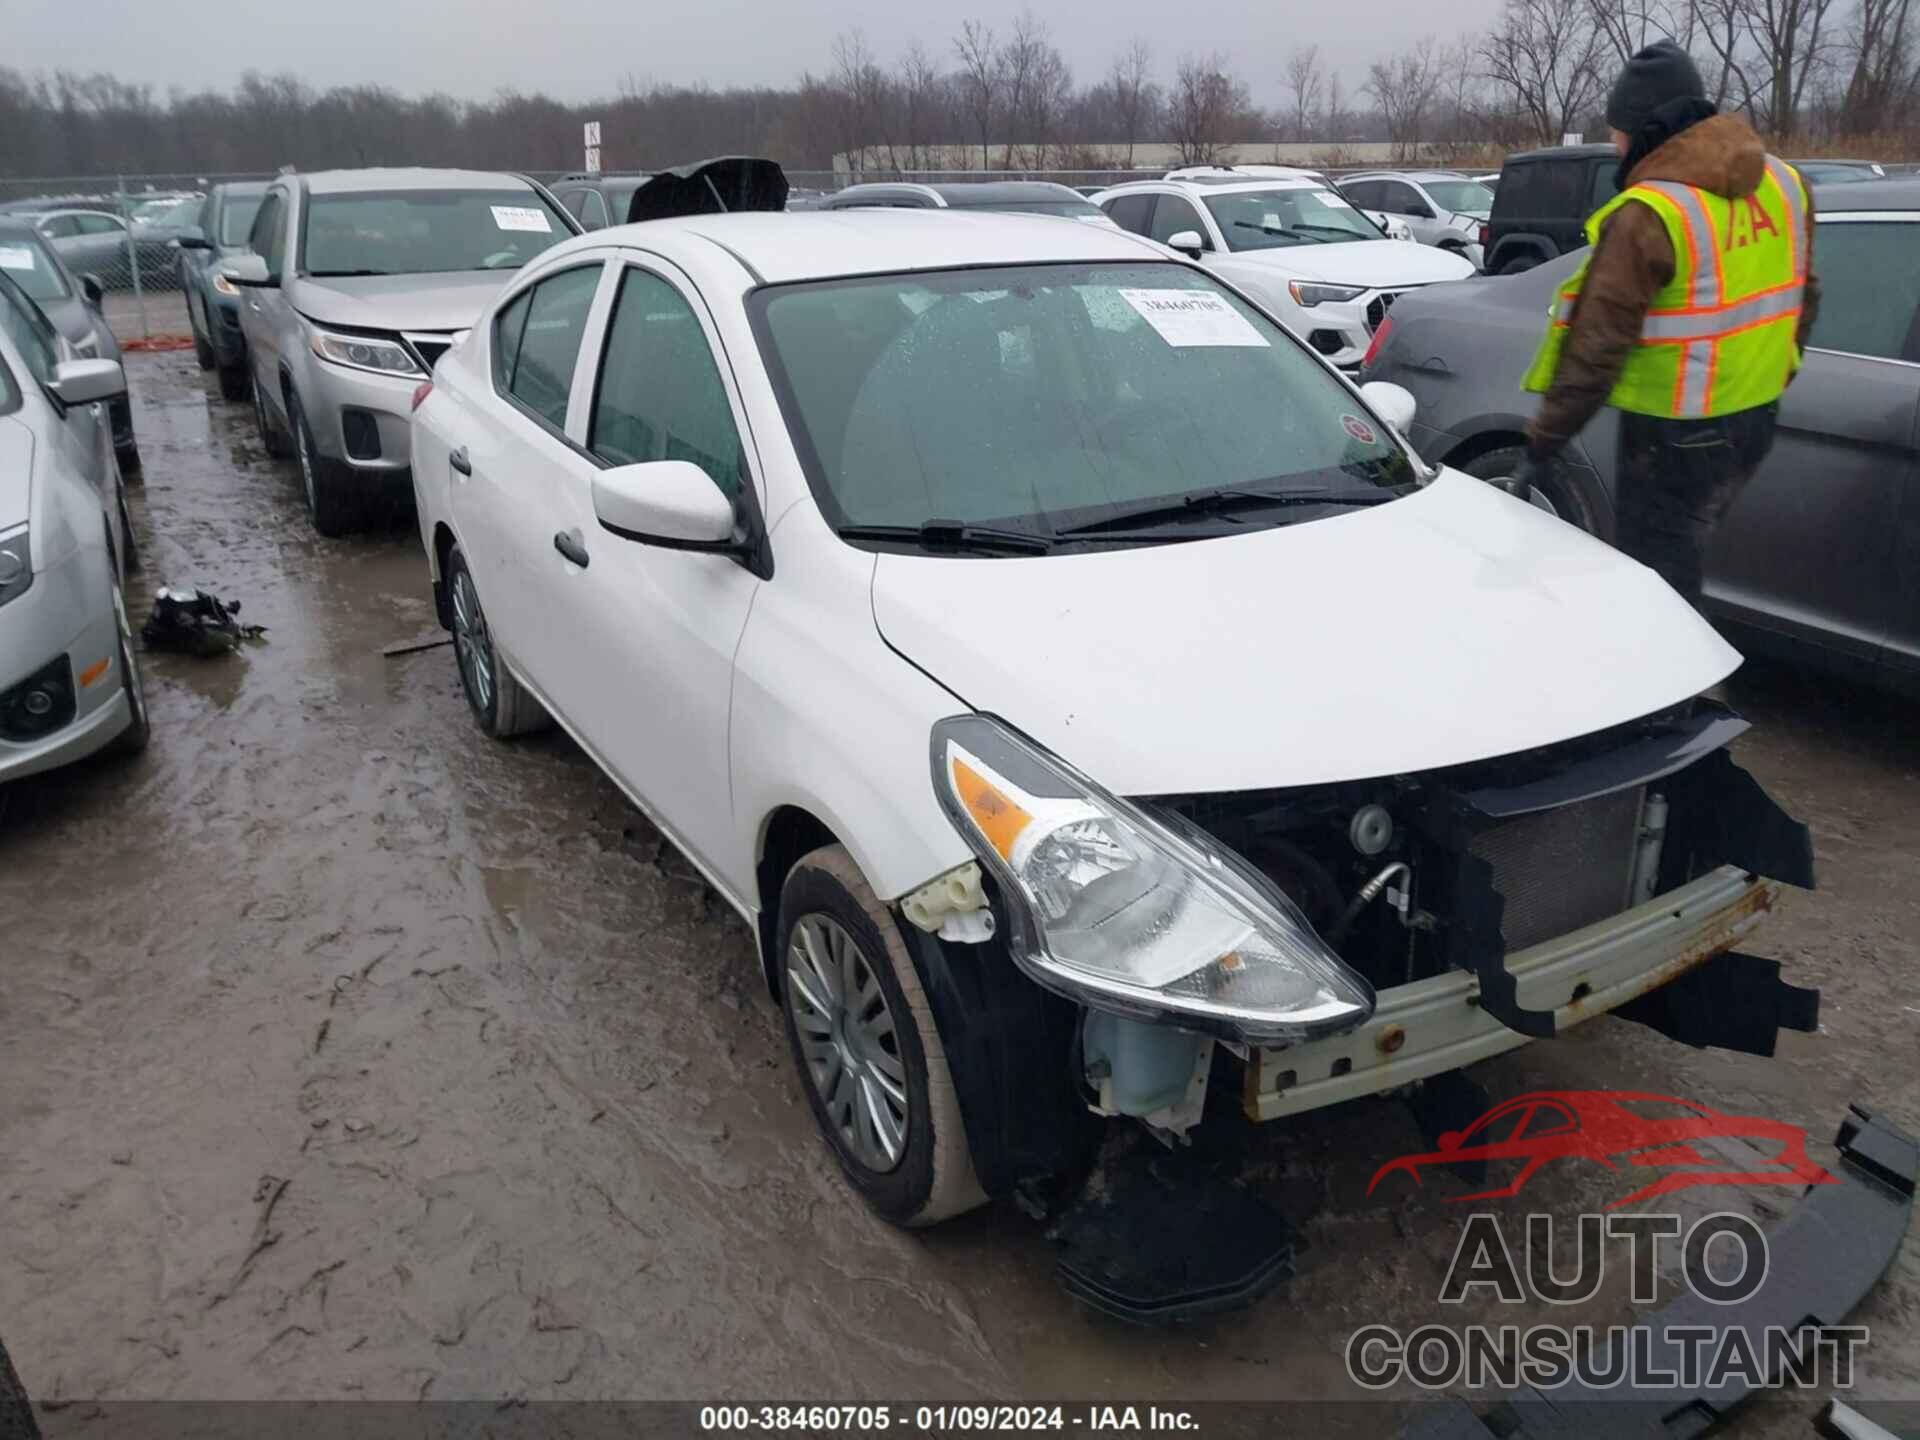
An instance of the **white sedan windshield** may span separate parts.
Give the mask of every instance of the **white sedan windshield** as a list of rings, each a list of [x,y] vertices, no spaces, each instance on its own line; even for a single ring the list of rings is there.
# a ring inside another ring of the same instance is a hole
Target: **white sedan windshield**
[[[837,526],[914,526],[932,523],[992,524],[1046,537],[1157,501],[1228,488],[1251,488],[1277,496],[1344,495],[1366,504],[1414,478],[1406,455],[1346,389],[1267,318],[1198,271],[1171,264],[1042,266],[912,274],[775,287],[759,292],[753,303],[761,344],[823,510]],[[1236,524],[1317,519],[1325,510],[1303,507],[1234,518]]]

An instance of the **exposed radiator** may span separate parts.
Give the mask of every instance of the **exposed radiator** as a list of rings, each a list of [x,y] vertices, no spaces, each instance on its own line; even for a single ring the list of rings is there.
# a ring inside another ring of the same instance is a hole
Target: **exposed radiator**
[[[1476,836],[1470,847],[1471,853],[1491,864],[1494,888],[1505,900],[1502,933],[1509,953],[1583,927],[1628,908],[1634,856],[1643,798],[1643,786],[1506,821]]]

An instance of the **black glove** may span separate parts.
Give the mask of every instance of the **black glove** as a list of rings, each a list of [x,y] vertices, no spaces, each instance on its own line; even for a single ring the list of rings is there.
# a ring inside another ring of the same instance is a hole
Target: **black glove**
[[[1545,490],[1554,472],[1554,460],[1540,458],[1529,452],[1524,456],[1515,473],[1500,485],[1516,498],[1527,499],[1534,490]]]

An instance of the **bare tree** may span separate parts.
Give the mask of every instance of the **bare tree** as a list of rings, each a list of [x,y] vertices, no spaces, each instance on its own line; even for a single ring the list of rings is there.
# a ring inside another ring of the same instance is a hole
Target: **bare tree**
[[[1433,103],[1441,81],[1433,37],[1426,37],[1413,47],[1371,63],[1363,91],[1374,100],[1397,152],[1404,158],[1413,158],[1424,141]]]
[[[1051,40],[1047,25],[1030,11],[1023,11],[1014,23],[1008,39],[1000,53],[1000,68],[1004,89],[1004,111],[1009,128],[1005,143],[1004,164],[1011,169],[1018,163],[1041,168],[1046,164],[1046,151],[1054,125],[1071,88],[1071,75],[1064,59]]]
[[[879,131],[885,120],[886,79],[868,48],[862,31],[856,28],[837,35],[832,44],[833,72],[830,80],[837,97],[836,139],[848,158],[849,170],[856,175],[864,171],[866,151],[884,138]]]
[[[1126,143],[1125,168],[1133,169],[1134,147],[1146,129],[1157,120],[1162,101],[1160,87],[1153,81],[1152,48],[1146,39],[1136,37],[1115,61],[1107,79],[1114,111],[1122,132],[1119,138]]]
[[[1169,137],[1176,147],[1181,165],[1224,163],[1231,158],[1231,141],[1243,135],[1256,123],[1252,115],[1248,86],[1227,70],[1225,56],[1217,52],[1203,57],[1183,56],[1178,63],[1168,114]]]
[[[1343,137],[1345,128],[1349,121],[1344,102],[1344,86],[1338,71],[1328,74],[1325,90],[1325,100],[1319,127],[1323,135],[1330,141],[1339,142]]]
[[[1292,139],[1303,142],[1310,137],[1313,117],[1319,101],[1324,79],[1318,46],[1312,45],[1292,51],[1286,63],[1285,74],[1290,101]]]
[[[930,159],[932,130],[942,85],[942,77],[922,45],[915,40],[900,59],[893,87],[895,118],[889,132],[897,128],[905,145],[907,169],[933,168]]]
[[[982,169],[990,166],[988,150],[993,120],[1001,108],[1003,83],[999,48],[992,28],[980,20],[963,21],[961,33],[952,43],[960,64],[959,83],[965,108],[979,136]]]
[[[1746,30],[1754,47],[1762,82],[1756,105],[1756,119],[1779,140],[1791,139],[1798,127],[1801,108],[1810,82],[1826,62],[1831,36],[1822,37],[1833,0],[1746,0]]]
[[[1480,54],[1488,77],[1502,97],[1516,110],[1532,134],[1549,144],[1574,128],[1599,96],[1601,81],[1598,69],[1601,41],[1589,0],[1508,0],[1499,22],[1482,40]]]
[[[1589,0],[1600,53],[1597,62],[1603,69],[1618,69],[1636,52],[1659,40],[1671,39],[1690,51],[1693,44],[1698,12],[1691,0]]]
[[[1846,83],[1837,108],[1836,124],[1843,134],[1865,135],[1889,128],[1905,100],[1911,117],[1911,101],[1920,98],[1920,71],[1913,66],[1909,25],[1912,0],[1861,0],[1845,43]]]

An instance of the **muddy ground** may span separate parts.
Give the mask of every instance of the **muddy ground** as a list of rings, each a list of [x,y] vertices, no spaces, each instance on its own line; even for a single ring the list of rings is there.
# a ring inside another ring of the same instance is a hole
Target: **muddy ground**
[[[113,1398],[1258,1399],[1350,1397],[1341,1345],[1358,1324],[1438,1319],[1435,1294],[1461,1226],[1440,1185],[1365,1197],[1374,1167],[1421,1144],[1403,1107],[1381,1100],[1250,1138],[1244,1174],[1302,1227],[1298,1277],[1247,1314],[1170,1333],[1133,1330],[1087,1315],[1057,1288],[1041,1228],[1007,1203],[913,1236],[872,1219],[840,1181],[801,1098],[747,933],[574,747],[552,736],[502,746],[470,723],[448,649],[384,660],[380,646],[435,629],[418,539],[407,527],[342,542],[314,537],[291,468],[263,457],[247,407],[222,405],[187,353],[130,358],[148,480],[135,499],[151,582],[194,582],[240,600],[267,640],[228,660],[148,657],[155,742],[137,763],[90,763],[0,793],[0,1321],[25,1383],[44,1402]],[[1532,1088],[1646,1088],[1807,1126],[1820,1159],[1849,1099],[1920,1131],[1920,712],[1901,702],[1777,669],[1751,670],[1731,690],[1757,727],[1739,755],[1817,835],[1823,889],[1790,897],[1755,946],[1825,992],[1820,1034],[1784,1036],[1777,1060],[1695,1052],[1613,1019],[1482,1067],[1476,1076],[1497,1096]],[[1920,1241],[1914,1238],[1857,1317],[1874,1328],[1859,1393],[1920,1401]],[[1803,1434],[1813,1398],[1791,1395],[1744,1416],[1743,1433]],[[1555,1209],[1605,1203],[1604,1185],[1578,1173],[1544,1179]],[[1378,1434],[1381,1417],[1353,1407],[1325,1428]],[[1625,1319],[1613,1287],[1575,1319]],[[85,1404],[50,1411],[50,1426],[87,1429]]]

